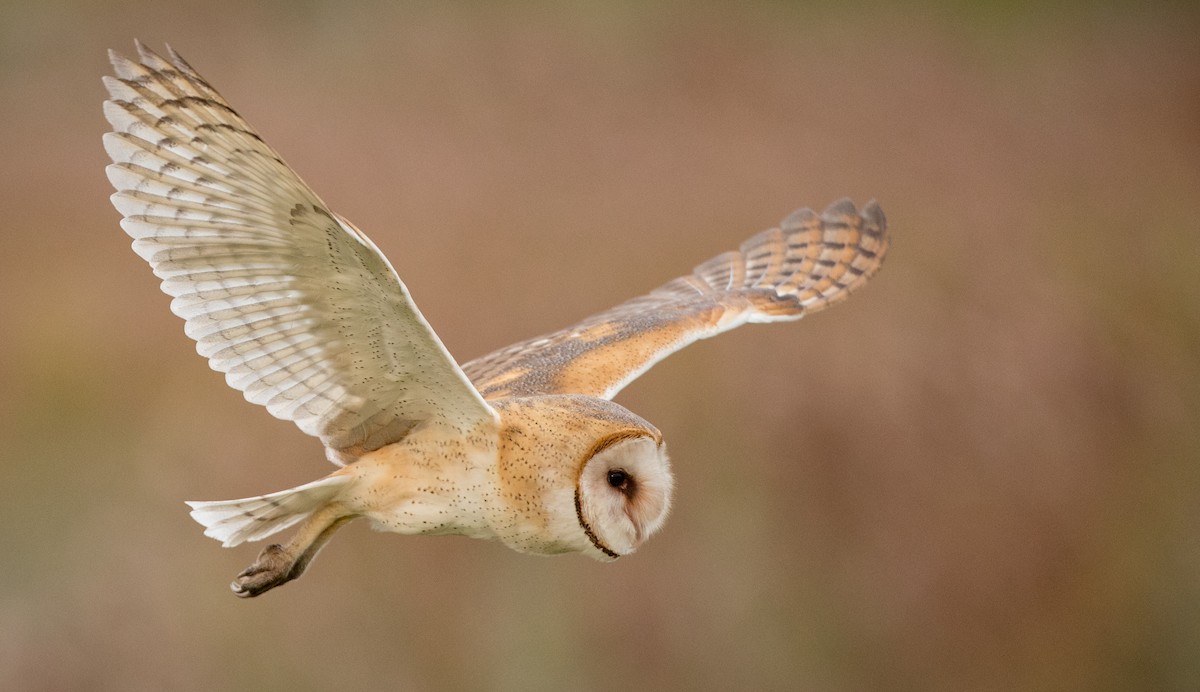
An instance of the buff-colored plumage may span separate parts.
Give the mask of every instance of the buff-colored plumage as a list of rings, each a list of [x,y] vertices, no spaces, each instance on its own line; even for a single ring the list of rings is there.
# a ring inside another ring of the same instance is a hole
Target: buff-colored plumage
[[[806,209],[664,286],[558,332],[516,344],[459,367],[420,313],[388,261],[362,232],[329,208],[191,66],[169,48],[167,60],[138,44],[140,63],[112,54],[116,78],[105,77],[110,96],[103,109],[114,130],[104,136],[115,203],[136,252],[149,262],[202,356],[248,399],[321,439],[338,471],[300,487],[242,500],[188,503],[208,534],[230,547],[301,524],[288,544],[270,546],[231,585],[240,596],[252,596],[297,577],[342,523],[363,516],[379,528],[407,534],[454,534],[497,539],[524,553],[580,552],[606,561],[631,552],[660,527],[670,506],[672,478],[660,432],[610,399],[630,381],[674,350],[746,323],[791,320],[843,300],[876,273],[887,249],[886,222],[873,201],[859,213],[849,201],[836,202],[820,216]]]

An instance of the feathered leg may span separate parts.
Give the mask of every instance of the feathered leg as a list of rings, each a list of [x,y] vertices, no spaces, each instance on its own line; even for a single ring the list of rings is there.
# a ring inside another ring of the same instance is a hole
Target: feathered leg
[[[313,513],[302,525],[300,529],[286,545],[272,544],[264,549],[253,564],[240,573],[231,584],[232,591],[241,598],[254,597],[301,576],[316,555],[342,525],[353,519],[355,515],[344,513],[345,509],[337,505],[328,505]]]

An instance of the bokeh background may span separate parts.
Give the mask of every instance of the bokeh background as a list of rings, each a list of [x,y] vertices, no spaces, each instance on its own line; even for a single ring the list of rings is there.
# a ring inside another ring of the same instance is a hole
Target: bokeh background
[[[1187,690],[1200,688],[1200,212],[1200,16],[1185,3],[665,3],[15,2],[0,2],[0,689],[18,690],[415,689]],[[743,329],[677,354],[628,388],[618,400],[658,425],[668,438],[678,476],[677,506],[665,530],[633,557],[605,566],[579,557],[531,558],[486,541],[380,535],[357,523],[344,529],[302,580],[249,603],[231,597],[225,584],[257,555],[258,545],[224,551],[189,519],[182,500],[242,497],[292,486],[327,473],[319,443],[243,400],[195,354],[149,270],[130,250],[107,198],[100,103],[107,47],[132,52],[132,38],[178,48],[335,208],[366,230],[389,256],[451,351],[462,360],[558,327],[651,288],[803,207],[878,197],[892,222],[894,248],[883,272],[848,303],[799,323]]]

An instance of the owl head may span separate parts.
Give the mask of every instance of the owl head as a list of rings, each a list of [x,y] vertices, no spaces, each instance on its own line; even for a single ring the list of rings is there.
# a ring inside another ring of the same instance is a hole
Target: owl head
[[[496,503],[488,521],[498,537],[511,547],[522,552],[547,554],[578,551],[604,562],[631,553],[662,526],[670,507],[673,479],[661,434],[654,426],[614,402],[576,394],[507,399],[495,404],[503,420]]]
[[[600,560],[613,560],[634,550],[661,527],[668,513],[672,496],[673,482],[665,447],[661,439],[642,431],[628,430],[612,434],[599,440],[585,457],[576,483],[574,503],[577,520],[593,550],[584,551]]]

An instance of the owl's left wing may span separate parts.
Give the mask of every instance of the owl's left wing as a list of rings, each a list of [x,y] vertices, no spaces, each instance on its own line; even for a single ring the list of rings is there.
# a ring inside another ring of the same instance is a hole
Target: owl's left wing
[[[112,197],[136,252],[149,262],[199,351],[244,397],[323,440],[330,460],[341,464],[404,437],[414,426],[433,419],[465,432],[496,421],[496,413],[467,379],[423,317],[393,268],[366,235],[331,210],[195,70],[173,51],[169,61],[138,44],[140,63],[111,54],[117,77],[105,77],[110,96],[103,109],[114,129],[103,140],[114,163],[106,170],[117,192]]]
[[[885,216],[873,200],[860,213],[849,200],[840,200],[819,215],[806,208],[787,216],[779,227],[762,232],[742,244],[739,250],[725,253],[697,266],[691,275],[680,277],[645,295],[588,318],[573,327],[510,346],[463,365],[465,372],[487,399],[557,393],[577,393],[609,398],[661,359],[699,339],[708,338],[746,323],[794,320],[844,300],[879,270],[888,246]]]

